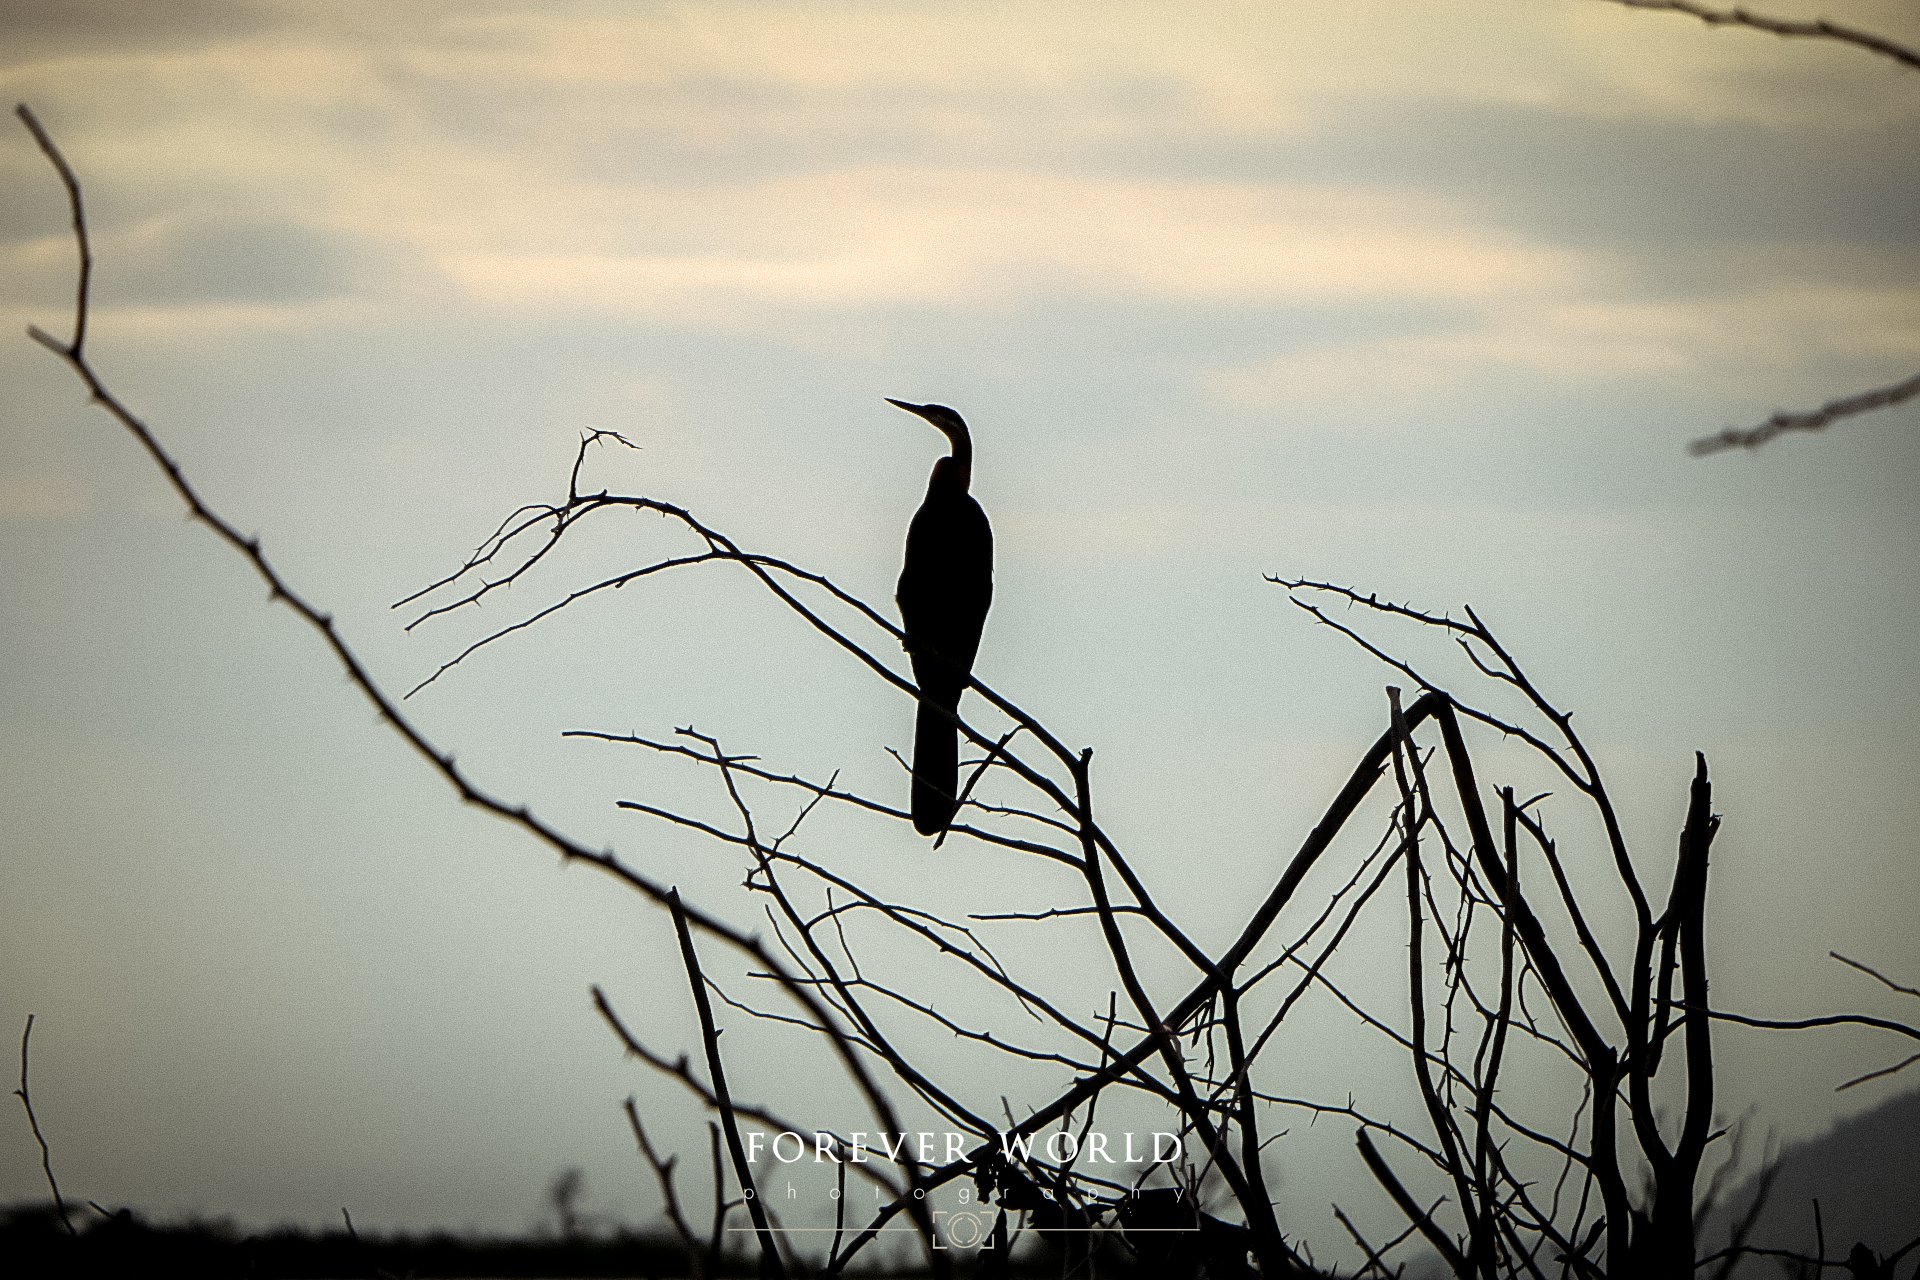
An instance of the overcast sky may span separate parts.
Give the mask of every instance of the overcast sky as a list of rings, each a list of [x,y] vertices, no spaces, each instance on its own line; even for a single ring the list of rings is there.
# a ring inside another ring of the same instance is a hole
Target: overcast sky
[[[1738,455],[1689,458],[1687,439],[1909,377],[1920,367],[1920,74],[1855,48],[1741,32],[1588,0],[1186,3],[87,3],[0,3],[0,78],[58,137],[87,188],[97,262],[92,357],[224,514],[251,533],[399,692],[486,632],[605,574],[682,546],[653,518],[617,517],[484,613],[404,632],[391,603],[445,573],[514,506],[560,495],[580,432],[616,429],[641,448],[590,457],[587,483],[657,496],[889,607],[901,540],[940,440],[880,397],[951,403],[975,426],[975,490],[997,531],[997,592],[977,671],[1095,757],[1104,815],[1167,910],[1221,946],[1381,727],[1388,671],[1291,607],[1262,574],[1330,579],[1439,610],[1472,603],[1581,725],[1613,779],[1640,865],[1662,894],[1695,749],[1708,753],[1723,815],[1709,905],[1716,1003],[1761,1015],[1911,1011],[1827,950],[1920,980],[1920,746],[1920,429],[1913,403]],[[233,555],[184,519],[160,476],[23,329],[66,325],[73,259],[62,192],[22,130],[0,148],[0,708],[1,1034],[36,1013],[33,1098],[71,1196],[242,1220],[523,1229],[558,1168],[585,1166],[589,1209],[641,1224],[658,1203],[617,1107],[629,1092],[689,1165],[703,1168],[701,1123],[672,1088],[621,1057],[586,996],[597,981],[663,1051],[696,1044],[665,916],[456,802]],[[690,722],[777,767],[905,794],[885,747],[908,745],[911,708],[729,573],[706,568],[590,601],[473,659],[408,704],[482,782],[747,925],[738,851],[675,837],[613,802],[666,800],[724,820],[713,782],[561,730],[666,733]],[[1906,1053],[1865,1031],[1771,1038],[1722,1029],[1722,1109],[1799,1136],[1908,1087],[1911,1074],[1835,1095],[1834,1084]],[[1071,877],[965,844],[933,852],[901,825],[824,829],[809,851],[888,892],[960,911],[1080,901]],[[1276,1088],[1394,1108],[1406,1063],[1327,1011],[1304,1014]],[[1340,1256],[1328,1199],[1366,1200],[1344,1124],[1325,1143],[1276,1111],[1282,1226]],[[791,1035],[728,1015],[737,1093],[854,1129],[861,1119]],[[1060,1077],[957,1066],[977,1110],[1043,1103]],[[1009,924],[995,941],[1070,978],[1090,934]],[[1776,3],[1920,42],[1911,2]],[[39,1195],[38,1153],[22,1123],[0,1147],[0,1200]],[[1390,929],[1351,948],[1356,973],[1403,963]],[[1564,850],[1593,866],[1604,851],[1563,796]],[[1170,1000],[1190,977],[1157,957],[1149,975]],[[1476,693],[1472,672],[1427,648],[1447,682]],[[1064,982],[1085,1014],[1107,987]]]

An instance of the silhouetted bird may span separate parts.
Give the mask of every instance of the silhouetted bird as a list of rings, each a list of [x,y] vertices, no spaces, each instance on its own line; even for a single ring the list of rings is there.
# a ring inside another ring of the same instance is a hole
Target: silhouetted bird
[[[896,597],[903,621],[906,646],[922,697],[916,719],[911,812],[918,833],[936,835],[951,823],[958,803],[958,732],[951,716],[968,681],[992,595],[992,534],[986,515],[969,493],[972,451],[968,428],[956,411],[938,404],[916,405],[888,398],[889,402],[930,422],[950,439],[951,455],[935,462],[923,503],[910,524]]]

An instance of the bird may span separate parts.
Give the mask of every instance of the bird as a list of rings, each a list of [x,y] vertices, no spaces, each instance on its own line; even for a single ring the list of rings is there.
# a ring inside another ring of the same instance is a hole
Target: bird
[[[952,452],[934,463],[924,499],[909,526],[896,597],[904,628],[904,640],[919,691],[912,768],[911,812],[916,832],[932,837],[951,825],[958,802],[958,729],[953,717],[970,676],[992,597],[992,532],[987,516],[970,493],[973,445],[962,415],[944,405],[910,403],[889,398],[888,403],[924,419],[948,437]]]

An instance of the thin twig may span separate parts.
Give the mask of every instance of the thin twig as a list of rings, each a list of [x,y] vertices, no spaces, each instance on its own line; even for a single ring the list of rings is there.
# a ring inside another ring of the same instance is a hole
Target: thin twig
[[[1872,967],[1851,959],[1834,951],[1829,951],[1830,957],[1873,977],[1894,991],[1916,996],[1920,996],[1920,989],[1901,985],[1891,980]]]
[[[667,1216],[687,1251],[693,1280],[706,1280],[706,1269],[702,1249],[683,1216],[673,1178],[678,1155],[662,1158],[654,1149],[641,1122],[634,1097],[630,1095],[623,1104],[632,1131],[645,1158],[653,1170],[662,1189]]]
[[[1365,1275],[1368,1270],[1376,1270],[1387,1280],[1393,1280],[1394,1273],[1387,1270],[1383,1260],[1386,1254],[1410,1237],[1418,1228],[1411,1225],[1378,1249],[1373,1248],[1336,1203],[1332,1205],[1334,1215],[1365,1254],[1369,1264],[1355,1275]],[[1429,1216],[1439,1202],[1428,1209]]]
[[[1908,1066],[1920,1061],[1920,1054],[1914,1054],[1900,1063],[1859,1076],[1837,1086],[1835,1091],[1843,1091],[1856,1085],[1899,1072]]]
[[[49,1147],[40,1129],[31,1103],[28,1082],[29,1052],[30,1037],[36,1015],[28,1014],[21,1042],[20,1085],[14,1092],[25,1108],[32,1132],[41,1150],[44,1175],[50,1187],[56,1208],[69,1236],[78,1236],[71,1221],[51,1166]]]
[[[1758,1029],[1783,1030],[1802,1030],[1829,1026],[1852,1025],[1868,1026],[1901,1034],[1920,1041],[1920,1029],[1895,1021],[1864,1015],[1832,1015],[1796,1020],[1776,1020],[1760,1019],[1721,1010],[1705,1010],[1708,1017]]]
[[[1677,12],[1695,17],[1711,26],[1734,25],[1787,37],[1823,38],[1849,44],[1880,54],[1909,67],[1920,69],[1920,54],[1888,39],[1822,19],[1799,21],[1771,18],[1740,8],[1717,10],[1686,0],[1612,0],[1626,7]]]
[[[725,1078],[716,1029],[706,991],[706,985],[693,945],[685,913],[676,890],[669,890],[669,902],[684,964],[700,1020],[713,1090],[719,1105],[721,1121],[733,1162],[735,1174],[755,1226],[762,1253],[762,1272],[784,1277],[785,1271],[752,1177]]]

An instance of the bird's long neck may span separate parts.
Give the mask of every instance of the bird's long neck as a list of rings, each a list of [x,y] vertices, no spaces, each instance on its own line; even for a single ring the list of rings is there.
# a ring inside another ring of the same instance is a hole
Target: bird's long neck
[[[933,476],[936,480],[944,478],[962,493],[967,492],[970,486],[972,459],[972,449],[970,435],[963,423],[952,427],[942,427],[951,442],[952,456],[938,460]]]

